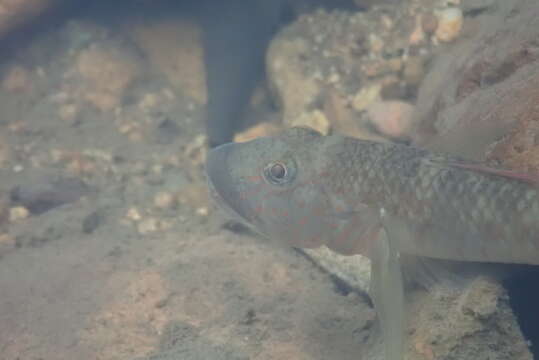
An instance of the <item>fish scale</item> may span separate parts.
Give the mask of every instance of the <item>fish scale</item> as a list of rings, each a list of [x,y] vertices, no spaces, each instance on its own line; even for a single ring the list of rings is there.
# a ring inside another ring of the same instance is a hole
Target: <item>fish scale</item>
[[[524,242],[523,249],[534,248],[539,239],[533,234],[539,234],[539,200],[534,185],[522,180],[482,171],[480,165],[447,155],[431,154],[424,150],[402,145],[376,143],[351,139],[344,139],[342,145],[333,145],[327,150],[340,153],[334,156],[335,161],[329,163],[328,172],[332,173],[334,179],[344,178],[349,179],[351,173],[356,181],[353,185],[336,181],[327,183],[331,188],[343,187],[345,192],[369,206],[383,208],[391,214],[402,218],[417,228],[426,227],[425,231],[418,230],[416,234],[418,243],[425,235],[435,242],[434,230],[428,230],[433,227],[437,227],[439,232],[446,231],[450,234],[454,233],[455,242],[459,236],[466,233],[465,240],[474,237],[474,241],[483,241],[485,250],[497,245],[492,241],[497,241],[501,244]],[[508,262],[530,262],[529,257],[524,254],[511,259],[505,257],[509,254],[497,254],[493,252],[489,259],[481,258],[482,254],[465,253],[466,260]],[[435,251],[426,255],[457,260],[455,254],[439,253]],[[461,163],[478,169],[459,167]],[[421,250],[418,246],[413,253],[420,255]],[[536,219],[529,223],[524,219]],[[534,244],[524,244],[530,241]]]

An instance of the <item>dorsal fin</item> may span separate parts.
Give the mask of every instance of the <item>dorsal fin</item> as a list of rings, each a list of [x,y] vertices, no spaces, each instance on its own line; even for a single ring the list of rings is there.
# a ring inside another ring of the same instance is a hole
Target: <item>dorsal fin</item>
[[[493,168],[480,163],[469,162],[463,161],[446,161],[429,159],[428,161],[433,164],[446,166],[453,167],[461,169],[468,170],[491,175],[503,177],[520,181],[525,182],[532,185],[539,185],[539,175],[515,171],[510,170]]]

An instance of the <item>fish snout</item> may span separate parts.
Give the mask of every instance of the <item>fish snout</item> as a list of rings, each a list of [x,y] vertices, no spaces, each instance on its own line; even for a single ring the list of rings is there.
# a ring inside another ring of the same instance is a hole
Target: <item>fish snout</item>
[[[229,143],[217,147],[209,151],[206,160],[206,171],[210,196],[213,200],[231,216],[235,219],[245,223],[250,210],[248,206],[244,201],[238,186],[231,173],[230,168],[230,155],[233,149],[238,144]]]

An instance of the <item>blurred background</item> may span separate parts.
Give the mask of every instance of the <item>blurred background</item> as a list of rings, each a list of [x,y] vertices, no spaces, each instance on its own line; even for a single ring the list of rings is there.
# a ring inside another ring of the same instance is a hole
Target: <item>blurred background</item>
[[[309,126],[324,134],[341,133],[359,138],[419,145],[534,174],[539,170],[539,4],[534,0],[123,0],[119,1],[47,0],[0,0],[0,357],[7,360],[106,359],[216,359],[381,359],[381,336],[368,294],[369,262],[360,256],[340,257],[324,249],[305,251],[277,248],[236,225],[228,223],[208,198],[203,165],[207,150],[224,143],[275,134],[289,126]],[[533,342],[539,334],[533,268],[505,284],[481,278],[462,289],[413,290],[410,296],[411,321],[407,349],[409,359],[532,359]]]

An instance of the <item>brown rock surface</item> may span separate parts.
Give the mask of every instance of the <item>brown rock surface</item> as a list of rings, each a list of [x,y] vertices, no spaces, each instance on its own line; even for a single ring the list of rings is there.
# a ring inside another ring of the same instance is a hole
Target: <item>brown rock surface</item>
[[[195,22],[183,19],[172,19],[174,20],[144,23],[133,23],[127,28],[135,42],[142,50],[148,58],[152,67],[166,77],[174,87],[184,92],[199,104],[205,104],[207,100],[204,65],[200,29]]]
[[[446,359],[485,359],[489,358],[522,360],[533,358],[522,335],[515,317],[510,307],[507,294],[503,287],[497,282],[488,278],[478,277],[464,287],[459,289],[441,285],[436,286],[427,294],[419,292],[412,294],[410,325],[410,358],[423,360]]]
[[[283,123],[288,126],[305,122],[304,118],[312,118],[316,111],[324,112],[330,126],[325,132],[332,130],[349,134],[357,134],[368,136],[362,114],[370,104],[383,98],[383,94],[388,94],[393,91],[383,91],[389,87],[415,88],[423,76],[422,57],[429,57],[432,43],[426,40],[420,44],[411,44],[410,36],[418,23],[420,8],[405,1],[389,5],[374,5],[367,12],[321,11],[304,15],[280,32],[271,44],[267,57],[269,81],[277,99],[283,110]],[[416,53],[424,54],[411,57],[408,54],[409,48],[413,45]],[[334,98],[339,98],[337,107]],[[350,123],[343,127],[343,122]]]
[[[523,117],[510,132],[492,146],[487,156],[487,160],[493,160],[504,165],[504,166],[515,170],[539,175],[539,117],[536,115],[539,110],[539,100],[535,112],[531,113],[529,117]]]
[[[246,142],[254,139],[260,137],[267,136],[271,136],[276,134],[282,131],[282,127],[274,123],[268,122],[263,122],[252,127],[242,132],[235,135],[234,140],[236,142]]]
[[[412,115],[414,108],[411,104],[400,101],[383,101],[373,103],[366,109],[371,122],[381,134],[383,134],[388,137],[395,138],[407,137],[410,133],[410,129],[412,125]]]
[[[84,82],[82,85],[85,99],[102,111],[112,110],[122,102],[125,90],[134,81],[138,74],[138,69],[139,65],[134,57],[127,53],[115,47],[110,47],[95,45],[81,52],[78,56],[76,65],[78,71]]]
[[[0,0],[0,38],[16,27],[25,23],[40,14],[49,7],[58,2],[58,0]]]
[[[29,70],[21,66],[14,66],[9,69],[3,79],[2,83],[2,87],[6,90],[12,92],[19,92],[23,93],[31,90],[31,84]]]
[[[539,5],[533,0],[500,2],[498,12],[483,16],[476,27],[477,33],[455,46],[446,54],[438,60],[426,79],[419,93],[415,116],[420,123],[416,137],[418,143],[439,150],[458,153],[464,156],[483,159],[486,147],[506,134],[519,122],[536,119],[539,94],[539,56],[537,40],[539,36]]]
[[[459,35],[463,25],[463,16],[462,12],[460,8],[447,8],[437,13],[438,21],[437,27],[435,33],[436,39],[443,42],[450,42],[456,39]]]

